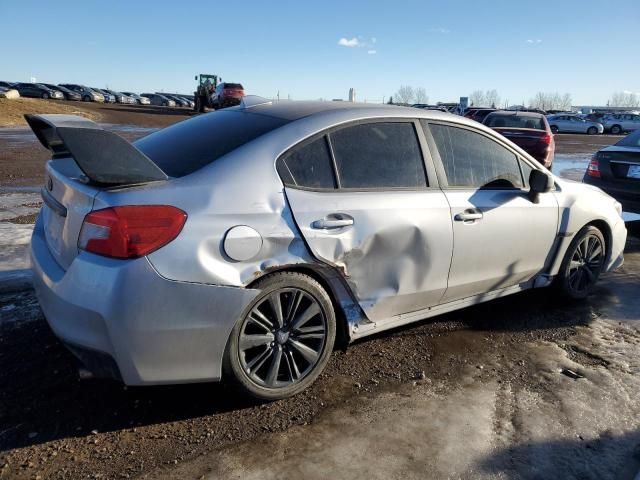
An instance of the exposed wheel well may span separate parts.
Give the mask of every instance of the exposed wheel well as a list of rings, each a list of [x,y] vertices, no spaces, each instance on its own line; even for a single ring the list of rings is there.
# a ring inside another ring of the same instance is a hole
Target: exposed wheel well
[[[341,294],[337,292],[338,288],[337,282],[342,281],[335,277],[330,278],[327,274],[321,271],[326,267],[317,268],[312,266],[301,264],[272,269],[252,281],[246,288],[251,288],[259,280],[270,274],[278,272],[295,272],[307,275],[315,280],[325,289],[331,300],[336,317],[336,339],[335,346],[341,350],[345,350],[350,342],[349,326],[345,312],[341,305],[340,298]],[[342,296],[346,295],[343,292]]]

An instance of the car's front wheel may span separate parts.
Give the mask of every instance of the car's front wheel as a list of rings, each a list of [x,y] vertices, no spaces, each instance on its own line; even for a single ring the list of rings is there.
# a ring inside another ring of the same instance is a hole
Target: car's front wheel
[[[592,126],[587,129],[587,134],[590,135],[596,135],[598,133],[598,129],[597,128]]]
[[[334,345],[336,333],[336,319],[331,300],[324,288],[314,279],[304,274],[292,272],[281,272],[267,276],[255,285],[261,292],[248,308],[243,318],[238,321],[233,330],[225,354],[225,372],[231,375],[241,389],[250,395],[262,400],[276,400],[292,396],[304,390],[316,380],[328,362]]]
[[[49,99],[49,94],[45,92],[44,92],[41,97],[43,98],[41,99]]]
[[[611,128],[611,133],[615,135],[621,134],[622,132],[622,127],[619,125],[613,125]]]
[[[578,232],[566,251],[556,282],[557,287],[567,296],[573,299],[584,299],[591,291],[595,285],[603,269],[606,256],[606,246],[604,237],[601,231],[590,224]]]

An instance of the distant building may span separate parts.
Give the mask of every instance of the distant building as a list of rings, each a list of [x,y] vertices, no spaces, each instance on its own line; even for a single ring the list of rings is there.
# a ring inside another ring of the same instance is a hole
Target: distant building
[[[628,111],[637,110],[637,108],[631,107],[597,106],[572,106],[572,110],[577,111],[583,114],[595,113],[602,112],[623,112]]]
[[[349,94],[348,101],[351,102],[355,102],[356,100],[356,93],[354,88],[350,88],[349,90]]]

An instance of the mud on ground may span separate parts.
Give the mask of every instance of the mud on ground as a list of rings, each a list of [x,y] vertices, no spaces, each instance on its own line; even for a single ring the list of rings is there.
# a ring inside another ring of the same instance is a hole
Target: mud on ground
[[[172,475],[174,466],[184,464],[174,478],[198,478],[205,474],[227,476],[235,471],[212,469],[211,460],[227,454],[224,466],[229,467],[228,461],[238,450],[252,445],[270,445],[279,438],[270,435],[322,421],[326,416],[356,415],[368,410],[373,417],[378,396],[407,396],[407,389],[420,388],[423,394],[445,403],[454,401],[471,381],[508,387],[509,392],[523,392],[541,398],[554,394],[556,373],[541,375],[539,362],[530,355],[538,346],[552,345],[556,355],[566,359],[566,367],[584,374],[587,368],[609,368],[618,333],[610,331],[611,348],[575,341],[600,318],[610,303],[633,302],[633,290],[617,292],[605,283],[589,302],[569,303],[555,298],[548,289],[531,291],[460,311],[360,341],[344,352],[335,351],[326,371],[311,389],[291,399],[265,404],[249,401],[224,384],[187,385],[166,387],[128,388],[114,382],[98,380],[79,381],[76,361],[52,334],[41,314],[32,291],[0,294],[0,365],[0,478],[127,478],[141,475],[156,478]],[[619,275],[635,275],[639,272],[640,240],[631,236],[627,255],[632,261]],[[626,341],[640,342],[640,335],[625,327]],[[606,394],[616,398],[617,390]],[[635,299],[636,317],[640,310]]]

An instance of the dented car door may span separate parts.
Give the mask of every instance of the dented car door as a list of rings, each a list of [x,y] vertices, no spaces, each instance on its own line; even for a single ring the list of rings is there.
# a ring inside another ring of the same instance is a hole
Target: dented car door
[[[357,124],[339,128],[311,140],[283,157],[278,167],[285,184],[285,191],[298,227],[315,257],[341,271],[369,319],[376,321],[419,310],[438,304],[446,290],[453,245],[452,228],[449,205],[444,194],[438,187],[430,160],[424,161],[426,143],[422,132],[413,121],[388,121]]]

